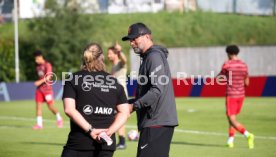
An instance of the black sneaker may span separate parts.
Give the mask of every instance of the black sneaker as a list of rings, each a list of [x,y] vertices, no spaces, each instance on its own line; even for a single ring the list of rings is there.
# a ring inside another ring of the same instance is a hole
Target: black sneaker
[[[126,145],[124,144],[117,144],[116,148],[119,150],[121,150],[126,149]]]

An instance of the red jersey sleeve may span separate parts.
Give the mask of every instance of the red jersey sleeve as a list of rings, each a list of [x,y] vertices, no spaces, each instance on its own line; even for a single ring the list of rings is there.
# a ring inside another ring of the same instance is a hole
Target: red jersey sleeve
[[[227,74],[228,66],[227,62],[225,62],[222,67],[220,72],[219,75],[226,75]]]

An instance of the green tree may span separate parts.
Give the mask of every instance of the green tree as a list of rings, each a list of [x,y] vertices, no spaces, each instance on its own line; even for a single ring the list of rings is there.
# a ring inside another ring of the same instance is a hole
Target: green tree
[[[43,51],[47,60],[48,60],[52,63],[54,72],[59,76],[61,76],[61,72],[71,71],[75,71],[77,67],[80,67],[81,53],[84,45],[88,44],[89,40],[89,36],[91,28],[91,19],[87,16],[82,16],[82,10],[77,3],[71,3],[73,2],[68,0],[63,4],[58,4],[53,0],[48,0],[46,4],[46,16],[43,18],[37,18],[33,20],[29,23],[29,28],[33,35],[32,40],[35,45],[35,49],[39,49]]]
[[[15,70],[14,66],[15,66],[14,58],[14,54],[13,41],[11,40],[0,40],[0,75],[0,82],[9,82],[14,81],[15,77]]]

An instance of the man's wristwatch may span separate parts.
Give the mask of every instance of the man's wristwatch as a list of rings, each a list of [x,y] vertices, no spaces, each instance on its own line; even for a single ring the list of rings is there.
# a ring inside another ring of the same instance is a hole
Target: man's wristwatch
[[[93,130],[94,128],[92,126],[91,124],[87,132],[85,133],[90,134]]]

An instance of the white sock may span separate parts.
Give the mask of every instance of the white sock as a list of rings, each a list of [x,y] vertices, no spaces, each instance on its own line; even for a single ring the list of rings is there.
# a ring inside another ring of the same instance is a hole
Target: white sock
[[[42,126],[43,126],[43,121],[42,116],[37,116],[37,125]]]
[[[245,131],[244,134],[245,137],[248,137],[250,133],[247,131]]]
[[[59,112],[57,112],[56,115],[57,121],[62,120],[62,118]]]
[[[229,137],[227,143],[233,143],[234,141],[234,136],[230,136],[232,137]]]

